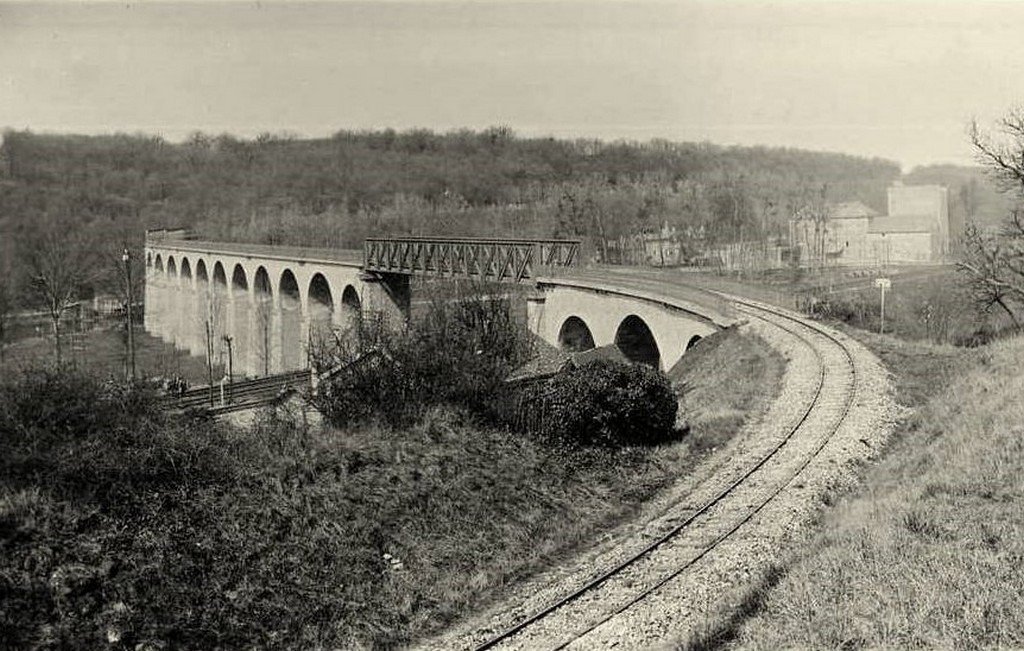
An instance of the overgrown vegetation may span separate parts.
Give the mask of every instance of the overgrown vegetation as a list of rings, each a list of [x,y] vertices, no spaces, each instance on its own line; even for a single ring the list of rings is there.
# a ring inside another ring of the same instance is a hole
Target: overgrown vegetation
[[[510,422],[524,424],[530,430],[560,445],[648,445],[661,443],[677,438],[676,417],[682,395],[674,392],[667,378],[656,370],[641,364],[625,365],[612,361],[599,359],[569,369],[541,382],[530,384],[520,389],[515,401],[515,413],[511,415]]]
[[[311,356],[315,370],[324,376],[314,400],[318,408],[334,425],[343,426],[376,418],[397,426],[413,422],[430,408],[441,405],[456,406],[493,425],[499,419],[502,397],[508,390],[504,381],[511,371],[526,361],[532,353],[532,342],[524,325],[515,320],[510,298],[491,297],[484,285],[474,293],[453,299],[441,292],[402,329],[371,314],[363,318],[352,329],[335,332],[316,347]]]
[[[728,439],[717,427],[735,414],[712,380],[735,384],[751,410],[771,398],[782,363],[759,343],[739,338],[726,345],[746,361],[738,367],[695,356],[696,366],[679,370],[679,380],[708,399],[685,413],[692,430],[683,442],[664,446],[568,447],[475,424],[463,411],[439,407],[424,409],[413,424],[398,428],[375,422],[314,433],[266,414],[250,429],[171,418],[155,411],[148,395],[71,372],[38,371],[5,379],[0,392],[0,625],[3,648],[324,648],[395,647],[427,634],[495,597],[520,578],[555,565],[578,547],[632,514],[639,504],[698,462],[703,452]]]
[[[568,369],[542,381],[506,383],[507,376],[531,357],[534,342],[523,324],[514,318],[510,299],[494,297],[481,286],[475,293],[453,300],[441,294],[402,330],[371,316],[360,321],[353,329],[337,332],[313,351],[314,366],[322,378],[313,401],[336,427],[378,419],[398,427],[414,422],[432,407],[449,406],[473,415],[481,424],[539,436],[556,446],[611,446],[657,444],[676,438],[675,422],[681,394],[674,391],[665,375],[650,367],[598,360]]]

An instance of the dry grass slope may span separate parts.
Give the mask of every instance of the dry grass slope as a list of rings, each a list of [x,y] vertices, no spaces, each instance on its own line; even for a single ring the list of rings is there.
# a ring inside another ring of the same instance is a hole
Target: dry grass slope
[[[738,430],[749,416],[760,412],[776,394],[785,361],[761,339],[751,334],[741,336],[737,331],[727,330],[705,338],[683,357],[678,364],[669,371],[669,377],[675,383],[685,385],[686,389],[684,417],[692,430],[691,451],[701,452],[713,449],[721,445]]]
[[[869,471],[863,489],[828,513],[807,549],[745,598],[752,619],[715,640],[690,641],[692,646],[715,646],[723,642],[741,648],[908,648],[1023,647],[1024,632],[1024,488],[1024,337],[992,344],[969,355],[933,355],[932,366],[941,371],[952,362],[958,371],[931,376],[938,381],[950,377],[905,423],[892,450],[881,463]],[[906,403],[919,396],[927,364],[918,359],[917,381],[903,381],[901,393]],[[890,344],[880,351],[885,358],[911,360],[919,356],[902,344]]]

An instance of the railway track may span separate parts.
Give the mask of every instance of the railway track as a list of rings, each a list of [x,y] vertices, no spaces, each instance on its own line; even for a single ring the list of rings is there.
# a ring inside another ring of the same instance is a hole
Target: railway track
[[[624,629],[630,628],[629,615],[671,585],[681,582],[702,561],[732,539],[802,475],[847,419],[858,392],[858,367],[845,339],[825,328],[776,307],[721,294],[749,319],[789,340],[794,358],[790,363],[813,364],[813,372],[803,373],[803,385],[795,388],[802,402],[776,434],[760,440],[760,448],[749,450],[742,462],[723,469],[713,489],[695,497],[696,506],[685,506],[652,539],[563,596],[511,623],[482,641],[473,641],[472,647],[481,651],[494,648],[557,648],[602,646],[615,640]],[[628,278],[629,285],[664,289],[665,284]]]
[[[229,385],[225,385],[223,395],[220,386],[204,386],[191,389],[180,395],[164,398],[165,408],[178,411],[201,410],[213,416],[251,409],[273,402],[283,391],[308,386],[310,381],[310,371],[305,369],[248,380],[237,381]]]

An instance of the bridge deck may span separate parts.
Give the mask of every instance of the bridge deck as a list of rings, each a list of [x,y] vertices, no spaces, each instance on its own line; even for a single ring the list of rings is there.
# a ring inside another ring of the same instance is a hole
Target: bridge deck
[[[316,262],[356,267],[362,267],[363,251],[359,250],[252,244],[216,241],[147,237],[146,246],[164,247],[209,254],[218,254],[292,261]]]
[[[595,267],[552,270],[552,273],[536,278],[537,286],[559,285],[628,296],[668,306],[690,312],[723,328],[732,326],[739,322],[730,303],[714,293],[685,283],[685,278],[670,271],[658,270],[648,267],[624,267],[601,266]]]

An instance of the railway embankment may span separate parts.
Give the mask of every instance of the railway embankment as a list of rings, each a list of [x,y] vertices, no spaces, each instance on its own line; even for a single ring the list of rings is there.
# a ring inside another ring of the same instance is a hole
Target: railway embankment
[[[858,334],[893,370],[898,399],[910,412],[895,431],[882,459],[867,470],[859,490],[839,499],[822,515],[819,526],[809,531],[752,586],[731,595],[732,609],[712,620],[702,633],[679,640],[679,648],[1018,648],[1024,645],[1024,438],[1024,338],[1018,336],[970,350],[908,342],[885,336]]]
[[[748,583],[786,551],[797,533],[813,521],[824,495],[855,483],[860,463],[878,453],[897,414],[886,372],[872,353],[850,338],[795,315],[737,299],[735,306],[749,318],[742,331],[766,340],[787,362],[780,388],[759,418],[753,419],[715,455],[693,472],[678,477],[671,487],[646,504],[636,518],[602,537],[593,547],[566,564],[528,582],[518,594],[433,643],[433,647],[510,648],[639,648],[666,642],[681,631],[696,631],[715,613],[727,609],[730,591]]]

